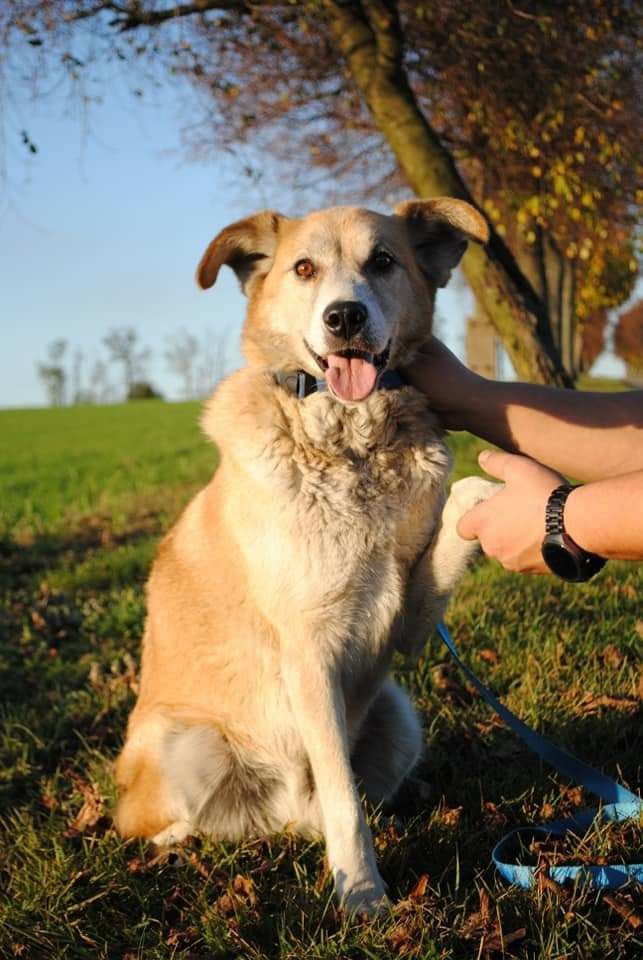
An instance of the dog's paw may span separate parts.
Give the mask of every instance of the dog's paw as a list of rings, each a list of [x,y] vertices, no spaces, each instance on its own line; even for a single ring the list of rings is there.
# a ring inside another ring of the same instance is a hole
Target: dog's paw
[[[190,824],[184,820],[180,820],[171,824],[166,828],[155,835],[152,839],[152,843],[157,847],[161,849],[167,849],[183,842],[193,831]]]
[[[476,545],[474,541],[464,541],[457,535],[457,528],[460,518],[479,503],[487,499],[505,486],[478,476],[470,476],[455,482],[451,487],[450,493],[442,513],[441,525],[449,540],[455,540],[465,552],[470,554],[475,551]]]
[[[471,509],[477,504],[487,499],[501,489],[505,485],[477,476],[470,476],[455,482],[451,487],[449,498],[447,504],[451,503],[458,518]]]
[[[374,918],[385,914],[391,909],[391,904],[382,883],[357,884],[349,889],[341,899],[341,906],[348,914]]]

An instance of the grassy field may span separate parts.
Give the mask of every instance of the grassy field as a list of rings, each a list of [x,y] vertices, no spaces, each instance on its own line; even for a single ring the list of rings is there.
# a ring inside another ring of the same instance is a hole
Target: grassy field
[[[401,791],[393,820],[372,820],[381,869],[396,905],[389,918],[374,924],[347,921],[336,908],[320,845],[279,836],[235,847],[194,840],[166,859],[137,843],[122,843],[112,828],[109,813],[114,797],[110,765],[119,747],[136,690],[139,643],[144,614],[143,586],[159,535],[216,464],[216,452],[199,437],[197,405],[150,402],[126,407],[0,412],[0,957],[40,958],[390,958],[567,958],[613,960],[641,954],[635,890],[626,890],[610,898],[544,883],[532,893],[504,887],[489,865],[492,846],[512,825],[553,818],[594,800],[537,763],[470,690],[433,637],[416,670],[398,672],[424,713],[427,753],[416,781]],[[643,633],[641,567],[609,565],[590,586],[568,586],[548,578],[519,578],[481,561],[467,576],[449,608],[452,630],[471,665],[526,721],[634,788],[640,779],[641,733],[638,651]],[[477,445],[470,437],[455,437],[456,475],[472,472]]]

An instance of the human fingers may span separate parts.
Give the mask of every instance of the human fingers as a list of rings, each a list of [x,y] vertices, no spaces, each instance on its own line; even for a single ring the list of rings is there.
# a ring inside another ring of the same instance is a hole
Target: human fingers
[[[528,461],[524,456],[509,453],[502,451],[482,450],[478,457],[478,462],[485,472],[498,479],[507,480],[509,475],[516,467]]]
[[[483,501],[472,508],[465,513],[459,518],[456,529],[459,536],[465,540],[471,540],[478,539],[478,534],[486,513],[486,508],[488,501]]]

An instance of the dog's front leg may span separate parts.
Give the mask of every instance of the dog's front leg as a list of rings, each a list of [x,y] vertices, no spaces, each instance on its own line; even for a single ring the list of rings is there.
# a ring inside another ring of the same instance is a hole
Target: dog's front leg
[[[374,914],[383,910],[387,903],[384,885],[377,868],[372,840],[358,795],[350,762],[345,703],[341,680],[331,665],[324,663],[319,653],[320,643],[308,639],[295,644],[291,643],[284,658],[283,673],[294,717],[310,761],[321,808],[328,858],[341,904],[350,911]]]
[[[478,542],[464,540],[457,534],[457,525],[461,516],[475,505],[491,496],[500,489],[502,485],[477,476],[464,478],[454,483],[441,515],[439,526],[434,538],[418,561],[410,577],[406,592],[403,612],[395,625],[394,641],[398,650],[410,657],[417,656],[444,613],[450,595],[464,573],[468,562],[476,552],[479,546]]]

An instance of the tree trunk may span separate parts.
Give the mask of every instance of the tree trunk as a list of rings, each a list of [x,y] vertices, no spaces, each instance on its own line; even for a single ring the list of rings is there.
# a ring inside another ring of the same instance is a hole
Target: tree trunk
[[[402,66],[402,32],[395,5],[384,2],[364,2],[360,5],[327,0],[325,4],[334,38],[378,128],[386,139],[412,189],[421,197],[448,195],[474,202],[453,161],[419,108]],[[473,244],[463,260],[463,271],[479,306],[483,310],[501,338],[519,376],[532,381],[567,386],[572,386],[552,338],[546,309],[499,235],[491,228],[491,237],[486,251]]]

